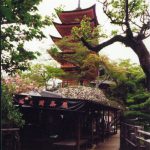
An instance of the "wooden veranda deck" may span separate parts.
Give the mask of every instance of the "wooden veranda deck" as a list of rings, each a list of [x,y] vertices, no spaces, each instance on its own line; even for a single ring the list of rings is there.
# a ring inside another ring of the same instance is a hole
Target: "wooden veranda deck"
[[[92,149],[93,150],[119,150],[120,146],[120,131],[118,131],[118,133],[109,137],[110,138],[105,139],[105,140],[102,144],[102,142],[97,145],[96,148]]]

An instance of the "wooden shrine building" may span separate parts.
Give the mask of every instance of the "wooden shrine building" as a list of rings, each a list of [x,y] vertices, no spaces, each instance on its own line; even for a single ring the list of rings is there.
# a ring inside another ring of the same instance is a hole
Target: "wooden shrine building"
[[[101,97],[96,98],[92,99],[91,94],[92,92],[94,96],[98,92],[94,89],[90,88],[91,93],[85,93],[84,89],[80,87],[75,88],[77,89],[69,89],[70,93],[72,93],[72,98],[66,96],[68,92],[67,89],[61,89],[57,92],[60,92],[64,91],[64,98],[48,97],[35,96],[23,95],[15,95],[14,99],[14,103],[20,110],[23,114],[23,117],[26,123],[25,124],[21,131],[22,150],[28,149],[29,150],[33,149],[40,150],[69,150],[73,149],[78,150],[86,149],[93,144],[99,141],[104,141],[105,138],[113,134],[117,133],[117,124],[119,117],[119,113],[121,108],[118,103],[111,101],[104,97],[103,93],[100,92]],[[77,94],[79,96],[79,90],[83,94],[81,94],[80,100],[78,96],[76,99],[73,95]],[[83,92],[88,97],[85,99]]]
[[[57,42],[61,40],[63,38],[71,35],[71,31],[73,27],[78,26],[76,27],[80,26],[80,23],[81,21],[84,17],[85,16],[89,18],[90,18],[91,26],[93,28],[97,26],[98,24],[98,23],[95,10],[95,5],[92,6],[88,8],[84,9],[82,9],[78,8],[78,9],[70,11],[63,11],[58,14],[59,20],[60,18],[61,23],[52,22],[57,30],[61,36],[62,37],[57,37],[51,36],[51,37],[53,41],[57,46]],[[76,52],[70,48],[72,47],[67,47],[67,48],[64,46],[58,46],[61,51],[61,53],[60,51],[61,57],[59,57],[59,59],[56,57],[53,58],[60,63],[63,70],[68,73],[74,74],[77,72],[78,68],[79,67],[70,62],[65,60],[64,58],[66,55],[73,54]],[[68,79],[67,77],[67,79],[63,79],[63,84],[66,85],[77,85],[77,83],[76,79],[72,78]],[[72,41],[70,42],[74,42],[76,41]],[[86,82],[88,81],[84,81],[82,82]]]

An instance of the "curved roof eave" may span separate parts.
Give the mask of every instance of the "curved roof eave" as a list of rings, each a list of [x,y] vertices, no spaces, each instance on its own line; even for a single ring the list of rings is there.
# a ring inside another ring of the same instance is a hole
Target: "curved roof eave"
[[[53,24],[59,33],[62,37],[67,36],[69,36],[71,32],[71,29],[75,26],[80,26],[80,24],[79,23],[75,23],[63,24],[62,22],[62,24],[54,22],[53,23]],[[92,27],[96,26],[94,27],[96,27],[97,24],[96,24],[95,20],[90,20]]]
[[[85,12],[86,15],[86,12],[89,16],[91,12],[93,13],[91,15],[94,17],[91,19],[94,19],[96,24],[98,25],[99,24],[97,19],[96,12],[96,4],[93,5],[90,7],[83,9],[78,9],[66,11],[63,11],[57,14],[58,18],[60,19],[62,23],[67,24],[67,23],[66,20],[67,19],[64,19],[63,15],[67,15],[68,16],[70,13],[70,15],[74,15],[76,18],[77,14],[80,16],[79,13],[81,12],[83,16],[83,12]],[[70,17],[67,18],[69,18],[67,21],[70,22],[71,24],[71,21],[69,21],[70,18]]]
[[[64,11],[61,11],[61,13],[65,13],[74,12],[78,12],[92,9],[95,9],[96,4],[93,5],[87,8],[83,9],[77,9]],[[55,8],[55,10],[56,10],[56,9]]]
[[[78,9],[66,11],[63,11],[58,14],[57,15],[60,20],[65,24],[66,24],[66,23],[62,21],[62,18],[60,14],[63,14],[66,15],[64,14],[75,13],[87,11],[90,10],[88,11],[92,10],[95,17],[94,18],[96,24],[98,25],[99,24],[97,19],[96,12],[96,4],[95,4],[90,7],[83,9]],[[55,10],[56,10],[56,9],[55,8]]]

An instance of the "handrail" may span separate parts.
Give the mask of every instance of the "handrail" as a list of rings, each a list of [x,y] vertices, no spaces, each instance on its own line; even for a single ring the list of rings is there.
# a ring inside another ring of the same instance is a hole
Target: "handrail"
[[[0,129],[2,131],[19,131],[21,129],[17,128],[4,128]]]
[[[123,122],[121,123],[130,127],[139,128],[143,128],[141,126],[133,125],[127,123],[123,123]]]
[[[146,135],[150,136],[150,132],[147,132],[142,130],[138,130],[138,132],[143,134]]]
[[[142,147],[145,149],[143,150],[149,150],[150,142],[150,133],[142,130],[145,129],[141,126],[137,126],[130,124],[122,122],[121,121],[120,136],[120,150],[132,150],[136,148],[138,150]]]

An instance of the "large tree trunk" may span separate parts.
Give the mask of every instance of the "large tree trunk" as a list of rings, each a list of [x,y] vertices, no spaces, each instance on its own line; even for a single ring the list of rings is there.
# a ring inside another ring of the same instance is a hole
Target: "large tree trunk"
[[[150,54],[142,40],[136,40],[135,38],[133,39],[127,39],[127,41],[125,42],[127,46],[131,47],[133,50],[137,55],[139,59],[140,64],[145,74],[146,78],[146,85],[149,92],[150,90]]]

